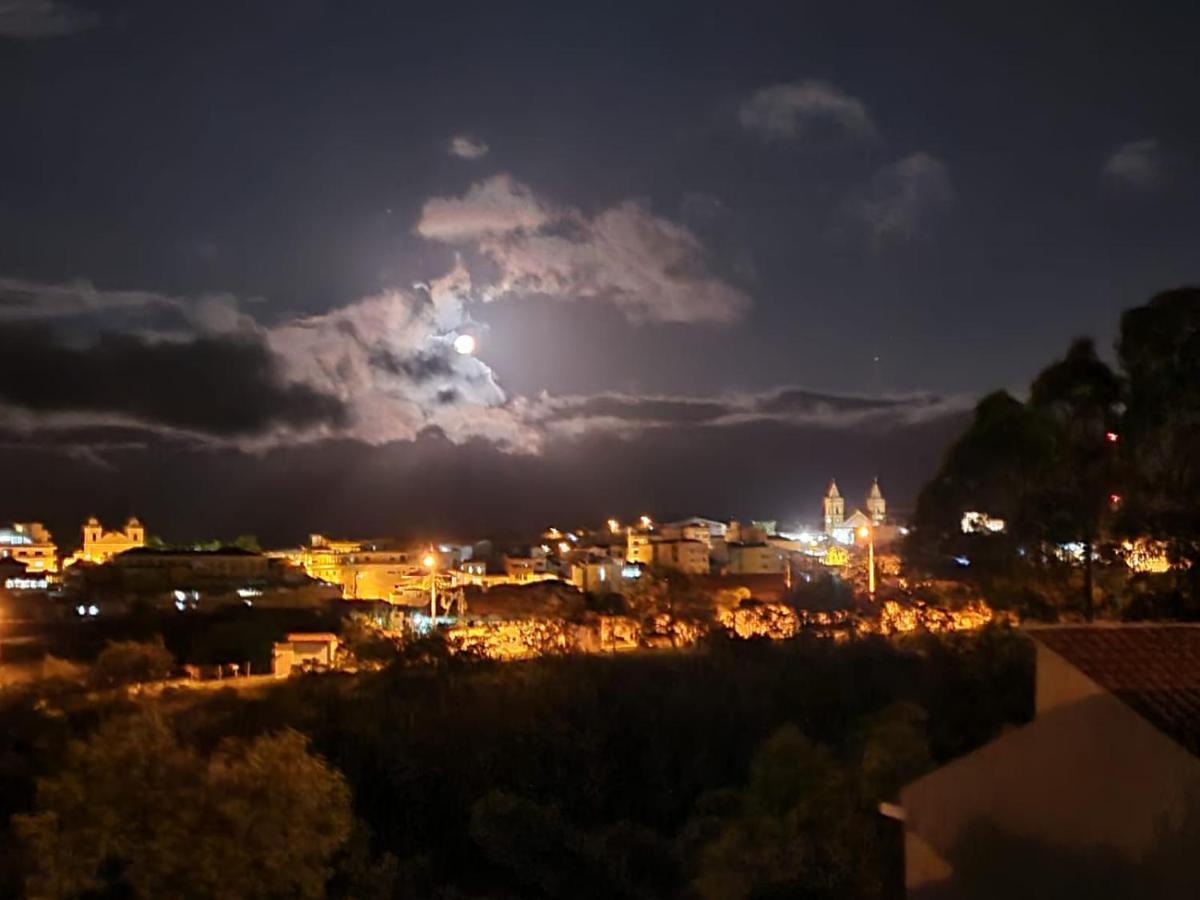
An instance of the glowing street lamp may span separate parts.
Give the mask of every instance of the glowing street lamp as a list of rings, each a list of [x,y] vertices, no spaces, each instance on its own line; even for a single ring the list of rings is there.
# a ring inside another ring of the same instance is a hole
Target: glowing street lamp
[[[874,600],[876,587],[875,577],[873,528],[864,524],[859,529],[858,533],[861,538],[869,539],[868,579],[869,593],[871,599]]]
[[[607,523],[610,533],[617,534],[620,530],[620,524],[618,520],[614,518],[609,518]]]
[[[431,551],[425,555],[422,561],[424,566],[430,571],[430,610],[431,628],[435,627],[437,615],[436,600],[436,558]]]

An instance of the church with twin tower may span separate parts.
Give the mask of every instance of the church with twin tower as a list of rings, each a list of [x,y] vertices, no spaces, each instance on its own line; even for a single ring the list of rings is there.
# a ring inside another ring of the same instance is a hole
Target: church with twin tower
[[[855,509],[848,518],[845,513],[845,500],[839,490],[835,480],[831,479],[827,492],[823,500],[823,521],[825,533],[844,543],[852,542],[855,530],[864,526],[878,527],[886,523],[886,502],[876,477],[873,482],[866,496],[865,504],[866,510]]]

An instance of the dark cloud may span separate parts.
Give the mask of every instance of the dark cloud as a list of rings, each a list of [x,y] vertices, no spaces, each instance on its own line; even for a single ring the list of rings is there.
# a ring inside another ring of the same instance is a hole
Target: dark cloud
[[[683,426],[704,426],[710,429],[727,429],[754,423],[771,422],[786,425],[843,431],[862,428],[876,430],[950,417],[972,407],[971,397],[919,394],[891,397],[839,396],[790,387],[755,393],[729,393],[708,398],[677,396],[645,396],[611,393],[588,396],[542,397],[541,419],[552,433],[580,436],[590,432],[632,433],[649,429]]]
[[[223,438],[253,435],[276,427],[299,428],[340,424],[345,412],[339,400],[303,385],[283,381],[273,356],[261,340],[254,336],[203,336],[181,341],[155,341],[132,335],[102,335],[91,344],[65,344],[44,324],[9,324],[0,334],[0,400],[33,417],[62,415],[140,424],[153,428],[175,429]]]
[[[701,424],[642,430],[629,435],[590,433],[584,439],[552,438],[539,455],[507,454],[486,440],[456,443],[430,428],[414,439],[373,446],[356,441],[325,441],[271,448],[258,456],[234,452],[215,454],[180,441],[156,437],[152,451],[115,446],[96,459],[73,455],[31,438],[0,441],[0,466],[29,474],[6,484],[6,507],[14,517],[44,518],[69,544],[87,514],[116,519],[136,512],[154,533],[177,539],[256,532],[270,545],[301,541],[310,530],[336,534],[505,538],[552,523],[566,526],[600,521],[609,516],[703,512],[715,515],[817,521],[821,492],[832,475],[853,503],[878,475],[892,507],[902,513],[931,472],[945,443],[962,428],[968,412],[917,422],[842,429],[759,421],[714,428]],[[48,495],[43,485],[53,482],[57,489]],[[330,486],[328,490],[311,491],[313,484]]]
[[[836,137],[870,138],[876,136],[876,129],[868,110],[861,100],[847,94],[828,82],[811,79],[797,82],[778,84],[760,89],[744,101],[737,114],[741,126],[767,140],[829,139]]]
[[[730,406],[723,402],[694,399],[659,397],[642,397],[613,394],[603,394],[592,397],[580,398],[556,410],[552,418],[610,418],[629,423],[669,423],[676,424],[713,422],[730,413]]]
[[[0,0],[0,37],[28,40],[66,36],[91,29],[99,23],[99,15],[59,0]]]
[[[393,375],[403,375],[418,383],[423,383],[435,378],[444,378],[452,375],[454,371],[447,353],[418,352],[406,357],[402,357],[384,348],[376,348],[370,352],[370,361],[372,365],[380,368]]]
[[[1158,139],[1148,138],[1125,143],[1117,148],[1106,158],[1103,168],[1103,174],[1111,183],[1139,189],[1148,189],[1156,187],[1160,183],[1163,167],[1163,155]]]

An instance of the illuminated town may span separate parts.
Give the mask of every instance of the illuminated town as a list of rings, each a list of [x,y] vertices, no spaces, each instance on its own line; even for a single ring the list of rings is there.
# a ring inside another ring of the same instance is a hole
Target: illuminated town
[[[871,482],[861,508],[849,509],[836,481],[831,480],[814,525],[783,529],[775,521],[725,521],[697,516],[658,522],[649,515],[569,528],[549,526],[526,544],[497,544],[487,538],[468,543],[333,538],[314,532],[304,546],[264,550],[234,545],[171,547],[147,543],[147,530],[136,517],[111,531],[93,516],[82,525],[79,549],[61,555],[52,535],[39,522],[17,523],[0,532],[0,558],[5,587],[36,620],[127,616],[135,606],[199,615],[232,605],[250,608],[326,608],[347,615],[397,642],[441,632],[452,649],[502,660],[549,653],[688,648],[714,629],[742,638],[790,639],[803,632],[840,639],[863,634],[976,629],[996,620],[1020,622],[1014,613],[995,613],[984,600],[960,588],[952,602],[931,602],[922,589],[945,595],[947,584],[917,583],[905,575],[899,549],[910,529],[891,516],[878,479]],[[284,633],[273,647],[272,674],[279,677],[320,668],[361,665],[330,632],[317,639]],[[1122,542],[1117,555],[1131,572],[1162,573],[1170,569],[1165,548],[1143,540]],[[1003,535],[1004,520],[967,510],[960,521],[963,535]],[[827,585],[842,601],[805,604],[815,585]],[[1080,558],[1080,547],[1067,543],[1055,551],[1065,559]],[[686,608],[675,608],[671,594],[688,594]]]
[[[804,627],[843,637],[856,630],[911,630],[923,623],[936,629],[977,627],[991,618],[981,607],[930,618],[903,585],[893,546],[908,530],[888,517],[886,501],[876,480],[865,494],[864,508],[849,511],[837,484],[831,480],[818,525],[783,531],[770,521],[742,522],[693,517],[659,523],[646,514],[624,524],[616,519],[571,529],[549,526],[527,544],[498,546],[488,539],[462,543],[333,538],[313,533],[303,547],[261,550],[237,546],[169,547],[147,543],[147,530],[136,517],[111,530],[93,516],[82,525],[79,549],[61,554],[51,534],[39,523],[16,523],[0,533],[0,565],[6,568],[4,585],[40,616],[94,618],[126,615],[135,603],[186,613],[208,612],[230,604],[265,607],[330,606],[361,613],[382,634],[397,638],[442,630],[453,647],[500,658],[530,657],[542,649],[607,651],[690,645],[712,627],[741,636],[793,637]],[[796,583],[812,583],[815,578],[839,583],[862,601],[836,611],[796,610],[787,602]],[[653,608],[653,584],[681,578],[708,599],[708,607],[676,617]],[[276,643],[274,675],[337,663],[337,654],[322,646],[307,654],[294,652],[295,637]],[[615,603],[626,606],[626,614],[589,612]],[[640,603],[653,614],[640,619],[634,610]]]

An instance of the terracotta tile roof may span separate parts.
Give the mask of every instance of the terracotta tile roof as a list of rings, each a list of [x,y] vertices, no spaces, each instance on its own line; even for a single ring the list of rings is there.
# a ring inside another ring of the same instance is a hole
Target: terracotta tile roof
[[[1200,756],[1200,625],[1132,625],[1128,626],[1087,626],[1038,629],[1031,636],[1059,655],[1193,753]]]

